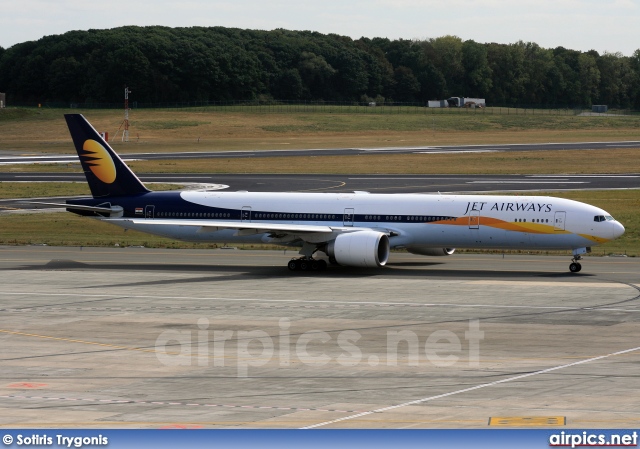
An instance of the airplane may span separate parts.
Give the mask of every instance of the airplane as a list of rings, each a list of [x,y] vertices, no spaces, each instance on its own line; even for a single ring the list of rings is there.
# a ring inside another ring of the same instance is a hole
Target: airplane
[[[66,207],[67,211],[101,220],[124,228],[191,242],[271,244],[299,247],[299,256],[287,262],[291,271],[320,271],[327,268],[326,257],[315,257],[322,252],[333,264],[357,267],[383,267],[387,262],[392,248],[403,248],[414,254],[433,256],[450,256],[458,248],[525,250],[571,250],[573,255],[569,268],[574,274],[581,270],[580,260],[594,246],[621,237],[625,228],[603,209],[572,200],[540,196],[420,194],[371,194],[367,192],[339,193],[265,193],[206,191],[149,191],[82,114],[66,114],[65,118],[93,198],[67,200],[64,204],[42,203]]]

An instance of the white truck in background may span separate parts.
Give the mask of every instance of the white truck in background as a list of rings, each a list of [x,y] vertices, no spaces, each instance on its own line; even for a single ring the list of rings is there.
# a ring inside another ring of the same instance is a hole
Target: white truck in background
[[[462,107],[477,108],[475,107],[482,108],[486,107],[486,103],[485,99],[481,98],[452,97],[451,97],[445,100],[432,100],[427,102],[427,107],[432,108]]]
[[[446,100],[450,108],[451,107],[479,107],[481,108],[486,107],[486,103],[485,99],[481,98],[452,97]]]

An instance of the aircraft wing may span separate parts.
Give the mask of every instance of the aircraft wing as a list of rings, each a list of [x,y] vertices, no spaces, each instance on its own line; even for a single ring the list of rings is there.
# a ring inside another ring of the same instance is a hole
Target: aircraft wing
[[[112,219],[108,221],[130,222],[134,224],[138,224],[155,226],[183,226],[198,227],[202,228],[200,232],[213,232],[224,229],[235,229],[243,231],[257,231],[252,233],[276,232],[281,233],[331,233],[335,229],[329,226],[313,225],[290,224],[270,223],[234,221],[212,220],[184,220],[131,218],[133,219]]]
[[[199,227],[198,233],[214,232],[226,229],[237,229],[236,236],[242,236],[266,233],[276,234],[277,238],[294,235],[306,241],[319,242],[325,242],[333,239],[339,234],[347,232],[355,232],[365,230],[374,230],[393,236],[394,231],[362,227],[331,226],[275,223],[254,222],[211,220],[191,220],[128,218],[106,219],[110,222],[128,222],[139,225],[160,226],[180,226]]]

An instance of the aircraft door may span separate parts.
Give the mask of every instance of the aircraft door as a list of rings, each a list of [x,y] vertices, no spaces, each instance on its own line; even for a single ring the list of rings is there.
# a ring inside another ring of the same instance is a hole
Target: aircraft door
[[[479,211],[470,211],[469,218],[469,229],[479,229],[480,220]]]
[[[343,221],[343,225],[346,226],[353,226],[354,220],[354,208],[345,208],[344,210]]]
[[[565,231],[566,212],[562,211],[560,212],[555,212],[554,221],[554,227],[555,231]]]
[[[246,206],[242,208],[241,215],[241,221],[244,222],[251,222],[251,207]]]
[[[152,219],[154,218],[155,206],[153,205],[147,205],[145,208],[145,218],[148,219]]]

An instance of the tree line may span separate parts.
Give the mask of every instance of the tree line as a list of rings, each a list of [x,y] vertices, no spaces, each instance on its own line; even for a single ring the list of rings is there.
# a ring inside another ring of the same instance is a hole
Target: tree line
[[[124,86],[130,86],[136,101],[148,103],[201,101],[257,100],[362,101],[425,103],[430,100],[459,96],[486,98],[488,105],[556,105],[587,106],[593,104],[607,104],[611,107],[640,108],[640,49],[629,58],[618,53],[581,52],[560,47],[548,49],[531,42],[518,42],[510,44],[484,43],[447,36],[423,40],[391,40],[384,38],[363,38],[356,40],[340,35],[278,29],[271,31],[246,30],[220,27],[197,27],[183,28],[126,26],[107,30],[73,31],[15,45],[7,49],[0,47],[0,92],[6,92],[8,103],[35,102],[113,103],[122,99]]]

